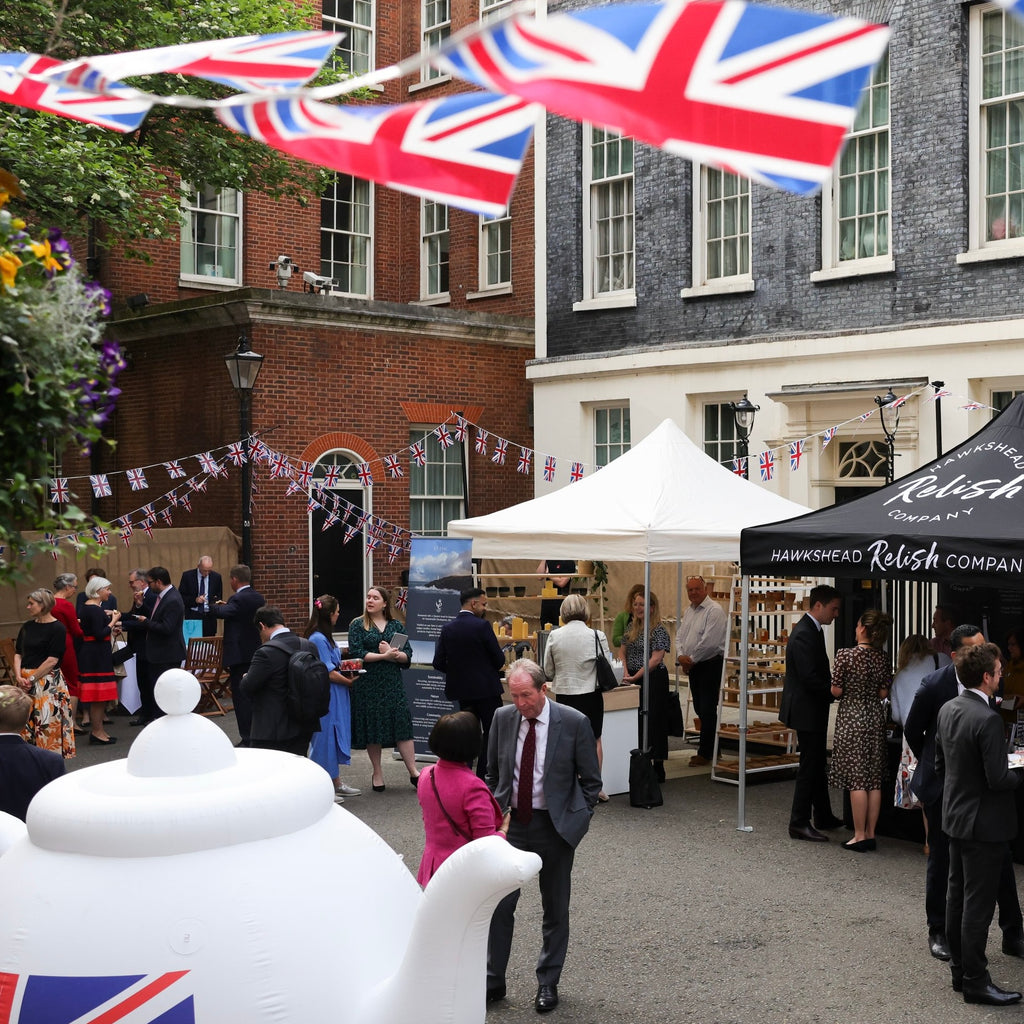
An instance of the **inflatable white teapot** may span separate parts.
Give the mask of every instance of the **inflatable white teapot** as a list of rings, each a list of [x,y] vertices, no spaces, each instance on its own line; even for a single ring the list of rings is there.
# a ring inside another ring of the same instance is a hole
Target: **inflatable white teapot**
[[[485,954],[490,915],[498,900],[537,873],[541,860],[493,836],[466,845],[444,864],[423,893],[402,860],[368,827],[335,803],[328,774],[306,759],[273,751],[235,749],[218,726],[191,712],[199,697],[199,684],[184,670],[171,670],[157,684],[157,701],[168,714],[142,731],[126,759],[75,771],[45,786],[29,807],[27,827],[3,814],[0,825],[0,1019],[11,1024],[48,1024],[86,1020],[171,1024],[397,1024],[471,1024],[485,1019]]]

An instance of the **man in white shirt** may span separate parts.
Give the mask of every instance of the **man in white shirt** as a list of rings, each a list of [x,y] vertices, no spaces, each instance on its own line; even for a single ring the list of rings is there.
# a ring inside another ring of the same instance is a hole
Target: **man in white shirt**
[[[677,662],[688,675],[689,687],[695,715],[700,721],[700,736],[697,754],[690,758],[690,767],[708,765],[712,758],[717,727],[717,710],[728,628],[726,612],[709,596],[707,584],[702,576],[694,576],[687,579],[687,594],[690,604],[684,613],[676,635]]]

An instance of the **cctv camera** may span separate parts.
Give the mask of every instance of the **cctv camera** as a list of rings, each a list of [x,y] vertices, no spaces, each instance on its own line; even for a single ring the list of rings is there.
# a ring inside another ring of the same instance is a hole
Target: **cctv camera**
[[[286,289],[293,271],[299,270],[298,265],[289,257],[285,255],[279,255],[276,261],[269,264],[269,269],[276,270],[276,274],[279,288]]]
[[[338,285],[337,280],[332,278],[312,273],[307,271],[303,273],[303,283],[304,291],[308,291],[314,293],[320,293],[329,292]]]

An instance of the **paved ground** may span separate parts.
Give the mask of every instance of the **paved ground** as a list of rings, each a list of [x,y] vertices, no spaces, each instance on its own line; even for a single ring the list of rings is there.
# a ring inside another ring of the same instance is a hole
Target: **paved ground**
[[[574,879],[572,940],[560,990],[562,1005],[548,1018],[552,1024],[862,1024],[1021,1021],[1022,1010],[967,1006],[949,989],[947,969],[927,954],[923,916],[924,858],[919,845],[881,838],[878,853],[858,855],[842,851],[838,841],[826,845],[793,842],[785,832],[793,781],[760,781],[748,789],[747,818],[753,833],[736,830],[736,789],[701,776],[671,780],[664,786],[665,806],[649,811],[630,808],[625,795],[599,807],[589,834],[578,850]],[[418,803],[400,762],[385,761],[386,793],[372,794],[368,760],[359,752],[344,778],[366,791],[343,806],[371,826],[416,870],[423,845]],[[520,906],[507,1001],[493,1005],[487,1024],[535,1021],[533,964],[540,942],[539,899],[535,883],[525,891]],[[1005,986],[1024,986],[1024,963],[1003,956],[995,927],[988,947],[993,978]],[[74,767],[126,756],[122,744],[114,748],[84,747]],[[116,718],[111,732],[129,741],[138,733]],[[234,737],[234,718],[212,719]]]

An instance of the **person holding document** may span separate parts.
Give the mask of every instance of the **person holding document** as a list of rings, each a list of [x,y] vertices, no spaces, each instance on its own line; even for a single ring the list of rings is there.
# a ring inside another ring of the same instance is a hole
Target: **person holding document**
[[[381,765],[382,747],[396,746],[408,771],[411,783],[417,786],[419,774],[415,761],[411,712],[406,699],[401,673],[411,662],[412,649],[399,621],[393,616],[389,591],[377,586],[368,589],[363,615],[352,620],[348,633],[348,658],[362,658],[365,674],[358,677],[352,688],[352,749],[366,749],[372,768],[371,784],[374,792],[383,792],[385,788]]]

